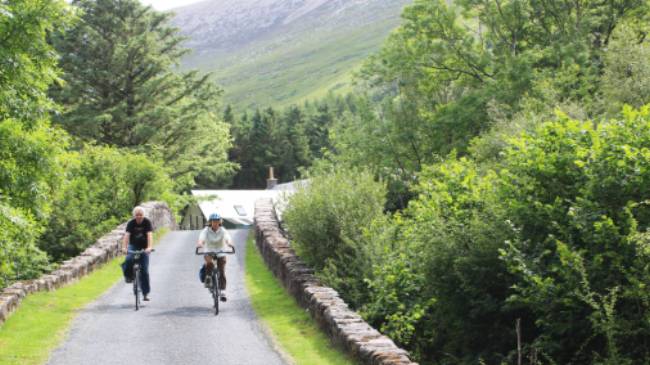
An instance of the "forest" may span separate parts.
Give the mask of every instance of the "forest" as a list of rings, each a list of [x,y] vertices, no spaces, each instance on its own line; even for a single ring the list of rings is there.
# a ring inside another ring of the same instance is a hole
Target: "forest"
[[[149,199],[165,200],[178,212],[187,204],[189,188],[263,188],[268,167],[273,165],[281,182],[309,179],[289,200],[283,223],[299,255],[363,317],[405,349],[421,364],[650,364],[650,40],[650,4],[645,0],[579,1],[535,0],[416,0],[403,11],[401,24],[354,75],[354,94],[334,95],[285,108],[269,107],[241,111],[221,102],[223,91],[204,73],[177,70],[178,63],[186,51],[177,30],[169,26],[169,13],[159,13],[132,0],[76,0],[72,6],[57,0],[23,0],[0,5],[0,286],[39,275],[84,249],[103,233],[128,217],[132,206]]]

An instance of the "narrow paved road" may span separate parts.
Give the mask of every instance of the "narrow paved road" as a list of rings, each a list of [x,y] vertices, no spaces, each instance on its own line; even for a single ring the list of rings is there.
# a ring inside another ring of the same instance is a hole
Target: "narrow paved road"
[[[54,365],[153,364],[193,364],[272,365],[285,363],[263,331],[252,309],[243,283],[246,230],[231,230],[238,255],[228,257],[226,276],[228,280],[228,301],[220,306],[220,314],[215,316],[212,308],[212,300],[208,292],[198,280],[198,270],[203,259],[193,253],[199,231],[176,231],[165,235],[150,258],[150,269],[152,290],[150,302],[144,302],[144,307],[135,312],[132,287],[121,282],[81,312],[74,322],[65,342],[53,352],[48,364]]]

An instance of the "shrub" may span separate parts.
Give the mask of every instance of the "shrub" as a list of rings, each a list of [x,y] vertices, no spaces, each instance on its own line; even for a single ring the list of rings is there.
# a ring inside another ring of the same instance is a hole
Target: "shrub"
[[[310,179],[310,183],[291,196],[283,217],[292,238],[292,244],[303,260],[317,270],[320,277],[327,283],[339,291],[344,299],[355,307],[364,302],[367,295],[366,278],[371,274],[372,262],[376,254],[376,244],[364,238],[363,232],[376,218],[381,216],[385,200],[386,190],[383,184],[375,181],[368,171],[340,168],[319,169]]]
[[[513,279],[497,254],[507,238],[515,233],[507,223],[497,201],[497,176],[493,171],[482,172],[471,160],[464,158],[458,160],[452,155],[446,162],[427,167],[419,176],[418,196],[401,215],[397,215],[390,226],[397,231],[395,240],[401,242],[400,247],[385,255],[375,267],[375,275],[371,285],[371,301],[365,308],[365,313],[371,322],[413,353],[416,358],[424,363],[478,363],[481,358],[489,363],[498,363],[511,348],[516,312],[502,307]],[[385,231],[375,236],[385,248],[393,238]],[[501,335],[487,337],[491,332]]]
[[[143,155],[113,148],[87,145],[79,152],[69,152],[64,159],[66,182],[61,186],[54,204],[54,212],[48,222],[46,231],[39,243],[40,247],[51,255],[54,260],[59,261],[76,255],[92,244],[99,237],[130,217],[130,212],[134,206],[144,201],[154,199],[172,199],[171,189],[172,184],[162,164]]]
[[[66,139],[61,131],[51,127],[47,121],[39,121],[28,127],[13,119],[0,120],[0,288],[4,287],[14,280],[32,278],[47,269],[47,258],[36,246],[36,239],[43,231],[42,225],[37,222],[48,219],[52,208],[52,198],[61,180],[61,169],[59,163],[59,157],[66,145]]]
[[[418,195],[402,213],[393,217],[390,223],[372,226],[365,240],[375,242],[384,249],[375,261],[368,302],[363,306],[363,313],[370,321],[413,352],[419,362],[440,364],[513,363],[518,355],[515,344],[521,339],[522,353],[530,363],[585,364],[629,364],[650,362],[650,259],[650,107],[636,111],[627,109],[621,119],[596,123],[573,120],[564,116],[508,141],[500,161],[490,163],[490,168],[480,167],[467,158],[457,159],[452,155],[445,162],[427,167],[419,176]]]
[[[48,266],[47,256],[35,246],[35,240],[38,235],[39,231],[32,217],[21,210],[10,206],[0,201],[0,288],[4,288],[15,280],[28,279],[36,277],[45,270]]]
[[[647,239],[650,220],[650,114],[646,107],[639,111],[627,110],[621,119],[598,124],[577,122],[566,118],[543,126],[533,135],[522,135],[505,153],[502,193],[513,223],[522,229],[520,239],[510,242],[504,253],[504,259],[518,279],[510,302],[525,305],[534,313],[534,322],[539,332],[532,345],[558,363],[626,364],[650,361],[650,304],[647,287],[650,282]]]

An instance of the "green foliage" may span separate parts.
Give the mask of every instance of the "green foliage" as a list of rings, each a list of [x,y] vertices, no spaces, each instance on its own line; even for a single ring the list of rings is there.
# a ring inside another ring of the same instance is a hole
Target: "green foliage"
[[[23,209],[30,215],[39,219],[47,217],[51,203],[51,197],[60,180],[60,168],[58,164],[58,158],[66,146],[66,138],[63,132],[44,123],[42,123],[27,130],[20,122],[13,119],[0,120],[0,199],[17,208]]]
[[[65,137],[61,131],[51,127],[43,121],[27,130],[19,121],[12,119],[0,120],[0,287],[6,286],[11,280],[32,278],[47,267],[46,256],[36,248],[35,241],[43,231],[39,222],[48,218],[52,209],[52,198],[61,181],[58,159],[66,145]]]
[[[391,35],[381,52],[370,58],[358,75],[359,86],[368,96],[354,99],[354,106],[335,116],[328,133],[330,148],[323,156],[333,164],[364,169],[388,184],[388,211],[399,210],[391,217],[377,214],[357,225],[361,233],[349,238],[328,212],[345,204],[346,178],[333,179],[330,186],[342,186],[341,199],[314,188],[299,192],[289,205],[289,228],[300,254],[351,301],[371,321],[426,364],[514,363],[522,355],[530,363],[589,364],[647,363],[650,359],[648,224],[649,109],[619,111],[626,102],[636,107],[648,103],[646,66],[648,3],[642,0],[578,3],[561,3],[554,1],[459,1],[417,0],[403,12],[403,25]],[[348,276],[343,270],[354,265],[360,272]]]
[[[504,218],[504,211],[499,207],[496,187],[497,175],[492,172],[482,172],[472,161],[465,159],[456,160],[453,156],[446,162],[428,167],[421,173],[417,189],[419,195],[402,214],[397,215],[390,224],[396,235],[383,233],[369,238],[382,242],[382,246],[396,252],[377,260],[375,276],[371,282],[371,299],[364,314],[390,336],[411,350],[416,358],[426,363],[477,363],[480,358],[492,363],[499,363],[511,348],[516,310],[502,307],[512,280],[499,256],[498,250],[513,232]],[[498,332],[500,336],[487,340],[485,335]]]
[[[627,110],[621,120],[601,123],[595,128],[593,124],[564,120],[546,125],[536,135],[524,136],[507,151],[504,191],[514,224],[521,227],[521,238],[510,243],[504,251],[504,257],[510,268],[520,279],[510,302],[526,304],[534,313],[536,325],[541,332],[533,344],[560,363],[572,362],[605,364],[630,363],[641,359],[650,360],[650,349],[644,345],[650,337],[646,288],[648,281],[646,234],[650,223],[647,202],[650,173],[650,114],[646,106],[640,111]]]
[[[387,216],[375,220],[366,234],[369,240],[372,239],[381,249],[377,252],[372,272],[372,276],[367,280],[369,300],[361,307],[361,314],[373,325],[401,346],[407,346],[417,357],[422,351],[422,347],[431,346],[430,340],[434,329],[425,327],[426,321],[425,317],[436,299],[423,292],[428,286],[422,271],[422,261],[419,255],[421,251],[414,249],[407,241],[403,239],[402,230],[405,226],[403,218],[398,214],[391,219]]]
[[[421,169],[423,164],[437,160],[430,145],[420,143],[429,137],[424,135],[426,126],[415,119],[404,118],[404,123],[394,123],[393,117],[397,115],[414,116],[412,110],[398,102],[386,107],[386,113],[377,113],[371,101],[365,98],[355,99],[355,111],[343,114],[334,124],[331,134],[333,149],[338,153],[333,158],[341,163],[353,166],[367,166],[378,176],[386,180],[389,187],[388,208],[392,210],[405,207],[412,194],[408,190],[412,184],[416,173]]]
[[[230,160],[242,166],[233,180],[233,186],[237,188],[264,188],[269,166],[274,168],[274,175],[281,182],[291,181],[298,178],[301,170],[312,165],[314,160],[323,157],[325,150],[330,147],[329,134],[335,119],[347,111],[354,108],[355,102],[352,97],[344,98],[330,96],[315,103],[306,103],[301,107],[295,105],[281,110],[269,108],[262,111],[258,110],[251,116],[246,113],[239,118],[233,116],[230,107],[226,109],[224,117],[231,123],[235,144],[230,153]]]
[[[43,230],[40,222],[47,219],[52,209],[52,198],[61,180],[61,171],[58,159],[68,144],[64,132],[50,126],[47,120],[47,114],[55,105],[45,96],[48,85],[57,79],[56,57],[47,41],[48,34],[57,28],[65,25],[70,19],[65,1],[26,0],[0,3],[0,289],[15,280],[33,278],[47,268],[47,256],[36,247],[36,241]]]
[[[646,39],[647,29],[640,30],[627,24],[625,24],[615,30],[604,58],[605,65],[602,83],[603,95],[603,102],[606,103],[605,110],[611,114],[619,112],[624,104],[639,108],[650,100],[650,40]]]
[[[390,184],[389,209],[404,209],[412,195],[408,193],[414,176],[426,165],[435,163],[454,149],[460,155],[467,154],[471,140],[497,127],[491,138],[475,144],[474,151],[481,149],[487,159],[501,151],[513,120],[527,130],[533,123],[548,117],[558,107],[575,117],[594,116],[605,108],[616,114],[622,102],[645,103],[644,79],[645,29],[642,22],[648,15],[648,3],[643,0],[557,4],[554,0],[532,1],[467,1],[417,0],[403,11],[401,27],[392,33],[380,52],[370,57],[356,77],[362,92],[369,93],[369,100],[355,113],[338,122],[332,143],[343,158],[359,166],[367,166]],[[635,25],[629,32],[614,33],[622,23]],[[620,52],[630,55],[629,60],[619,57]],[[635,70],[633,76],[627,75],[629,66]]]
[[[54,107],[46,94],[47,89],[51,83],[58,79],[55,56],[52,47],[47,41],[47,35],[51,32],[66,25],[70,21],[70,16],[67,11],[68,6],[64,0],[22,0],[0,2],[0,121],[10,118],[15,119],[26,125],[31,126],[45,116],[48,111]]]
[[[22,210],[9,206],[0,200],[0,288],[4,288],[15,280],[28,279],[35,277],[48,267],[48,263],[46,255],[36,247],[35,242],[40,230],[34,220]]]
[[[178,186],[182,188],[192,187],[195,178],[207,184],[217,185],[232,172],[233,166],[225,160],[231,143],[227,125],[221,122],[218,102],[221,92],[210,80],[210,75],[199,76],[196,71],[180,73],[172,70],[187,51],[180,46],[182,39],[175,28],[167,25],[172,13],[158,13],[134,0],[125,1],[103,0],[96,1],[80,0],[74,2],[75,9],[80,12],[80,21],[54,37],[54,44],[62,56],[60,63],[65,83],[61,87],[52,89],[53,98],[64,106],[64,111],[56,120],[72,134],[86,141],[96,141],[102,144],[130,148],[141,152],[161,154]]]
[[[366,171],[339,167],[331,167],[318,170],[310,177],[308,185],[301,188],[289,198],[289,206],[283,215],[294,246],[302,259],[317,270],[326,283],[338,290],[348,303],[357,308],[364,301],[367,291],[364,281],[371,273],[372,263],[376,256],[377,248],[373,241],[365,240],[363,232],[373,221],[382,215],[386,192],[383,184],[375,181],[372,174]]]
[[[319,180],[290,200],[286,216],[290,232],[301,255],[335,286],[354,289],[343,290],[369,321],[411,351],[419,362],[440,364],[513,363],[519,354],[530,359],[531,363],[628,364],[650,361],[649,286],[650,282],[648,232],[650,225],[650,106],[637,111],[628,108],[620,118],[596,123],[575,120],[563,115],[506,141],[500,159],[481,166],[470,158],[451,155],[443,162],[426,166],[419,175],[409,207],[391,217],[372,213],[356,225],[358,234],[348,234],[339,216],[348,202],[346,177],[336,175],[324,184]],[[340,270],[353,265],[360,272],[346,277]],[[519,338],[523,352],[515,350]],[[331,192],[336,181],[339,190]]]
[[[120,223],[128,219],[132,208],[142,202],[152,200],[162,200],[173,201],[174,197],[171,193],[172,183],[165,169],[161,163],[146,156],[119,150],[115,148],[87,145],[79,152],[69,152],[64,159],[65,171],[65,181],[59,188],[52,215],[46,226],[46,230],[38,245],[56,261],[75,256],[93,243],[98,238]]]

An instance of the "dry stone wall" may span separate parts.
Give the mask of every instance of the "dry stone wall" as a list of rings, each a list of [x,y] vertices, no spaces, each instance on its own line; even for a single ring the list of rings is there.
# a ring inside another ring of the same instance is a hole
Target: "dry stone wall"
[[[0,292],[0,324],[4,322],[7,318],[19,305],[23,298],[32,293],[40,291],[50,291],[77,280],[91,272],[121,253],[121,247],[126,223],[123,223],[107,234],[103,236],[79,255],[63,262],[58,269],[37,279],[17,282],[1,291]],[[176,224],[174,216],[169,207],[164,202],[149,202],[141,205],[145,210],[145,216],[151,220],[154,230],[164,227],[176,230]]]
[[[301,306],[309,310],[312,316],[327,333],[333,341],[363,363],[370,365],[414,365],[406,351],[396,346],[391,339],[383,335],[367,323],[342,300],[334,289],[323,286],[315,276],[312,270],[299,260],[279,226],[271,199],[261,199],[256,202],[255,213],[255,224],[256,244],[268,266],[288,290],[297,300]]]

